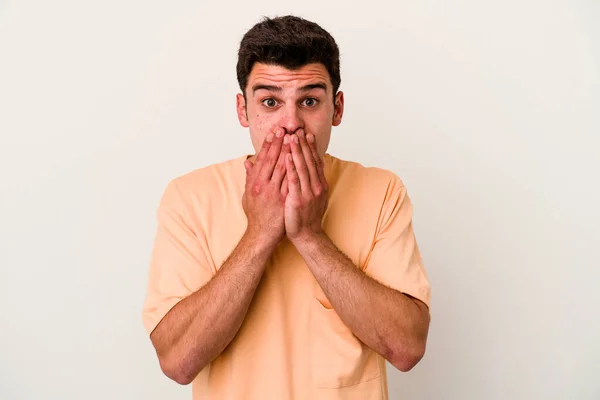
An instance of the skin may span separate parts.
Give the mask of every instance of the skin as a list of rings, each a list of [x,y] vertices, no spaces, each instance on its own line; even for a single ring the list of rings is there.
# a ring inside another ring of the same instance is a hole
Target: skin
[[[405,372],[413,368],[424,355],[430,319],[428,307],[421,301],[390,288],[369,277],[352,263],[333,243],[322,229],[321,221],[327,206],[328,186],[325,178],[322,159],[319,155],[314,136],[306,136],[301,129],[298,135],[292,135],[291,146],[291,155],[286,155],[286,163],[289,192],[285,202],[285,224],[286,234],[303,258],[335,310],[348,328],[363,342],[385,358],[398,369]],[[360,306],[368,301],[373,306],[368,308]]]
[[[301,127],[307,133],[315,135],[318,145],[318,154],[323,157],[329,144],[332,126],[338,126],[341,122],[344,109],[344,97],[343,92],[339,92],[334,96],[330,78],[326,68],[321,64],[309,64],[292,71],[280,66],[257,63],[252,69],[244,95],[238,94],[236,98],[236,105],[239,122],[244,127],[249,128],[250,135],[254,149],[258,152],[263,142],[269,133],[273,133],[278,128],[283,128],[287,135],[295,134]],[[316,88],[305,90],[308,86],[322,84],[325,88]],[[274,88],[279,90],[268,90],[265,86]]]
[[[243,208],[248,218],[247,229],[237,246],[212,279],[197,291],[181,301],[168,312],[149,336],[155,348],[162,370],[166,376],[183,385],[190,384],[200,371],[220,354],[232,340],[240,328],[268,260],[285,233],[284,218],[285,197],[281,193],[282,184],[285,178],[285,160],[281,154],[284,147],[282,135],[271,142],[265,140],[252,169],[247,168],[245,191],[242,201]]]
[[[163,372],[178,383],[189,384],[197,374],[226,348],[241,326],[268,260],[280,241],[285,237],[296,247],[341,319],[358,338],[402,371],[409,371],[424,355],[429,323],[429,309],[421,301],[387,287],[367,276],[338,250],[322,229],[321,222],[326,209],[329,188],[324,175],[323,157],[329,144],[332,126],[341,124],[344,107],[343,92],[334,95],[329,75],[323,64],[310,64],[293,71],[276,65],[255,64],[248,81],[245,94],[238,94],[236,99],[237,113],[241,125],[248,128],[256,154],[245,161],[246,185],[242,204],[248,220],[247,230],[233,252],[214,277],[203,287],[173,307],[158,325],[151,335]],[[368,310],[359,304],[369,301],[373,305]]]

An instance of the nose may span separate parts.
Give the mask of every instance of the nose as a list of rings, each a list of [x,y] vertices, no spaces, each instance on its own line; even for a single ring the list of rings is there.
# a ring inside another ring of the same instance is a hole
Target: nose
[[[285,129],[287,134],[291,134],[296,132],[299,128],[303,128],[303,121],[299,111],[295,104],[291,103],[286,105],[282,110],[282,114],[279,123],[279,125]]]

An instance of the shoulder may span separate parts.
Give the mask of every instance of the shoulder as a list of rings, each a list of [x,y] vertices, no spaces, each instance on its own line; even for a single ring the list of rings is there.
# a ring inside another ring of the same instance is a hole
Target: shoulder
[[[240,170],[244,173],[243,166],[244,156],[213,164],[187,172],[170,180],[167,185],[164,196],[166,198],[172,198],[177,197],[184,202],[186,202],[192,199],[199,200],[203,200],[222,192],[226,192],[230,187],[235,186],[240,176]]]
[[[360,163],[353,161],[344,160],[330,155],[326,155],[330,170],[330,174],[337,183],[343,186],[349,186],[367,192],[387,192],[388,190],[399,191],[404,190],[404,183],[401,178],[397,174],[390,170],[373,166],[366,166]]]
[[[196,169],[173,179],[172,182],[181,190],[187,190],[190,188],[196,187],[199,183],[205,184],[209,184],[219,180],[220,179],[232,178],[238,168],[237,167],[243,166],[241,159],[241,157],[217,163]]]

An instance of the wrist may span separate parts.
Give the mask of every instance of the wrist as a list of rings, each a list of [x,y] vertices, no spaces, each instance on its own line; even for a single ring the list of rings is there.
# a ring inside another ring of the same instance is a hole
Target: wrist
[[[247,243],[252,251],[258,254],[266,254],[268,258],[277,246],[280,240],[272,235],[269,235],[264,232],[264,230],[257,229],[253,229],[250,227],[248,227],[243,235],[242,240]]]
[[[297,248],[299,252],[310,251],[310,249],[323,243],[324,241],[329,240],[328,236],[322,231],[318,232],[309,232],[303,232],[299,234],[292,238],[289,238],[291,243]]]

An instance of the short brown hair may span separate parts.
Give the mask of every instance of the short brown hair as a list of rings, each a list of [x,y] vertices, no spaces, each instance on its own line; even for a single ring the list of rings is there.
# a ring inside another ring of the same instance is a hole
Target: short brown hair
[[[314,63],[320,63],[324,65],[330,76],[334,97],[338,90],[341,82],[340,72],[339,49],[333,37],[317,24],[299,17],[289,15],[273,19],[266,17],[250,29],[244,36],[240,44],[237,66],[237,80],[244,95],[250,73],[255,63],[261,63],[282,66],[291,70],[297,69],[307,64]]]

